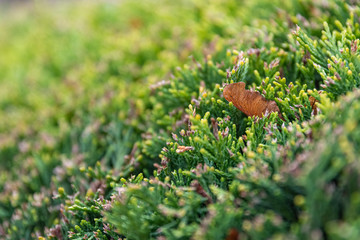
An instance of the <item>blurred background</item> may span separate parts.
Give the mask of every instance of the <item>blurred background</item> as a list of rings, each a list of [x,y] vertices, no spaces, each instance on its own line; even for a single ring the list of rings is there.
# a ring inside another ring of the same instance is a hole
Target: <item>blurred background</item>
[[[162,109],[161,105],[151,93],[151,85],[171,76],[176,67],[192,62],[192,58],[202,60],[205,56],[234,43],[234,39],[241,28],[251,23],[250,19],[255,14],[266,19],[272,12],[263,8],[274,9],[281,1],[259,3],[244,1],[239,8],[238,1],[210,1],[174,1],[170,0],[142,1],[26,1],[2,0],[0,7],[0,193],[0,235],[7,233],[9,239],[31,239],[57,222],[59,201],[51,198],[60,186],[70,195],[77,191],[84,195],[94,181],[80,170],[93,166],[100,161],[102,168],[117,172],[116,176],[126,176],[134,166],[128,167],[126,156],[136,150],[133,145],[148,131],[163,132],[167,124],[166,111],[157,111],[156,115],[151,114],[152,108]],[[151,171],[161,148],[148,147],[142,168]],[[260,9],[251,12],[247,9]],[[160,147],[164,140],[159,141]]]
[[[138,166],[145,174],[153,171],[153,163],[159,160],[159,153],[166,142],[161,136],[154,138],[158,147],[150,146],[145,140],[143,146],[134,147],[135,143],[154,134],[163,134],[176,119],[167,117],[169,112],[154,95],[151,86],[171,77],[179,66],[193,63],[194,59],[200,61],[213,54],[218,54],[219,59],[226,54],[226,49],[241,45],[245,48],[252,46],[258,47],[265,46],[273,36],[268,36],[266,30],[261,31],[263,25],[268,25],[272,15],[292,13],[294,1],[271,0],[247,1],[227,0],[193,0],[175,1],[171,0],[115,1],[42,1],[0,0],[0,222],[0,235],[6,231],[10,239],[29,239],[57,223],[59,202],[52,197],[59,187],[64,188],[69,195],[79,192],[83,197],[96,181],[84,174],[83,169],[96,166],[98,161],[102,168],[112,172],[116,176],[125,176],[136,167],[128,164],[135,151],[139,157]],[[262,43],[256,39],[265,39]],[[183,105],[189,105],[186,100]]]

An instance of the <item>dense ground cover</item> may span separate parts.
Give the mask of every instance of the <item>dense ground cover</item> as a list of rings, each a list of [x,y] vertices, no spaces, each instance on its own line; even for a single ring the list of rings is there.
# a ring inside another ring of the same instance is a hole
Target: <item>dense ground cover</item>
[[[360,93],[357,89],[360,84],[359,29],[360,10],[356,1],[243,1],[158,1],[89,2],[40,4],[32,2],[25,7],[0,12],[0,236],[6,239],[250,239],[359,239],[359,149]],[[223,87],[232,82],[245,82],[248,88],[261,93],[266,99],[276,101],[281,113],[281,119],[275,112],[261,119],[248,117],[225,100],[222,93]],[[310,101],[310,96],[317,100],[315,112]]]

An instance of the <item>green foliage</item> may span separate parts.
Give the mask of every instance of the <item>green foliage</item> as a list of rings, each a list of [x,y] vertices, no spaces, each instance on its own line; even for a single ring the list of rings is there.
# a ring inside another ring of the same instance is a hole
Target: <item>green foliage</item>
[[[50,6],[38,3],[32,8],[12,9],[0,15],[0,50],[3,56],[0,61],[0,235],[7,239],[113,239],[359,239],[359,170],[358,157],[360,109],[360,86],[359,24],[360,8],[352,1],[281,1],[244,1],[241,5],[236,1],[162,1],[132,1],[93,3],[56,3],[59,12],[48,11]],[[222,93],[224,86],[233,82],[245,82],[247,88],[277,103],[281,113],[270,113],[262,118],[247,116],[225,100]]]
[[[323,80],[322,88],[327,90],[330,96],[335,99],[339,96],[360,86],[359,72],[360,68],[359,57],[359,41],[358,39],[360,34],[358,30],[359,25],[360,24],[354,21],[354,14],[359,14],[358,9],[351,11],[351,17],[346,23],[346,29],[338,20],[335,24],[339,31],[335,31],[331,32],[329,26],[325,21],[324,26],[325,29],[322,33],[321,41],[312,40],[299,29],[295,33],[299,42],[311,55],[311,62],[320,75]]]
[[[359,193],[359,188],[355,185],[359,178],[359,165],[357,158],[359,151],[357,147],[360,143],[358,126],[359,124],[359,91],[357,90],[336,102],[334,107],[327,106],[327,109],[333,109],[326,112],[326,120],[319,134],[314,150],[308,153],[309,160],[304,168],[304,174],[301,180],[307,188],[306,208],[307,210],[304,217],[308,219],[302,228],[310,227],[311,230],[321,229],[324,236],[330,236],[335,239],[355,239],[359,237],[359,233],[356,229],[358,219],[357,214],[359,212],[357,200]],[[345,232],[341,232],[344,226],[349,229]]]

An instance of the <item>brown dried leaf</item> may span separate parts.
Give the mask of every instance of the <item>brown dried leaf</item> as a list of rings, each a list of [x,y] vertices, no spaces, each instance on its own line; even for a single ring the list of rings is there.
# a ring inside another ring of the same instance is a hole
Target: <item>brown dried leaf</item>
[[[278,112],[280,118],[282,118],[280,111],[275,101],[271,100],[267,100],[258,92],[245,89],[245,82],[234,83],[227,85],[224,89],[223,94],[226,100],[233,103],[236,108],[237,108],[248,116],[252,116],[263,117],[266,113],[270,114],[272,112]]]
[[[176,153],[182,153],[186,151],[194,150],[194,147],[190,146],[178,146],[176,150]]]
[[[316,102],[320,102],[318,101],[317,101],[315,97],[311,96],[310,95],[309,99],[311,106],[313,110],[314,115],[317,115],[317,109]]]
[[[230,230],[229,228],[228,234],[226,238],[226,240],[238,240],[239,238],[239,233],[237,229],[233,228],[231,228]]]

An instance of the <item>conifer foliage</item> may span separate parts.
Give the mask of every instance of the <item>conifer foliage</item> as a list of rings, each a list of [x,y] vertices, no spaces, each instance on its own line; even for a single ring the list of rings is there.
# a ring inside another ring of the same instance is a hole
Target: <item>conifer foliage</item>
[[[49,62],[37,61],[44,67],[33,71],[41,82],[51,81],[51,92],[61,86],[67,96],[57,96],[42,105],[29,96],[31,102],[42,115],[39,124],[30,116],[16,121],[25,126],[35,125],[30,133],[23,129],[10,130],[11,121],[5,123],[8,128],[0,127],[0,162],[4,164],[0,169],[0,233],[7,239],[187,239],[359,239],[360,193],[360,126],[360,8],[357,1],[293,1],[288,3],[264,1],[245,1],[244,6],[238,6],[237,1],[187,1],[171,5],[170,1],[162,0],[163,6],[147,2],[141,3],[125,2],[122,6],[92,5],[92,12],[81,17],[92,28],[87,31],[100,30],[89,39],[71,29],[59,41],[58,30],[47,29],[55,44],[71,42],[72,38],[78,39],[80,45],[73,46],[77,54],[54,54]],[[237,108],[239,104],[256,107],[251,97],[242,98],[238,104],[224,98],[224,87],[237,82],[243,82],[248,94],[254,94],[279,110],[264,113],[262,117],[248,116]],[[5,64],[0,61],[0,65],[5,70],[0,77],[13,77]],[[125,8],[135,12],[123,18],[116,14]],[[25,105],[14,115],[27,113],[30,108]],[[94,48],[90,54],[80,44],[87,44]],[[7,107],[6,98],[0,98],[0,105]],[[159,13],[155,14],[148,7],[159,7]],[[124,40],[117,40],[120,33],[127,33]],[[184,23],[178,20],[178,16],[188,16]],[[7,110],[0,110],[0,117],[5,116]],[[15,31],[18,25],[5,26]],[[29,62],[22,60],[23,71]],[[33,41],[31,34],[26,36],[26,41]],[[131,44],[131,54],[125,54]],[[12,100],[24,100],[14,95]],[[177,30],[169,31],[176,23]],[[125,18],[129,25],[121,25]],[[87,56],[84,63],[79,56]],[[79,92],[87,95],[76,97]],[[55,105],[59,111],[51,110]]]

